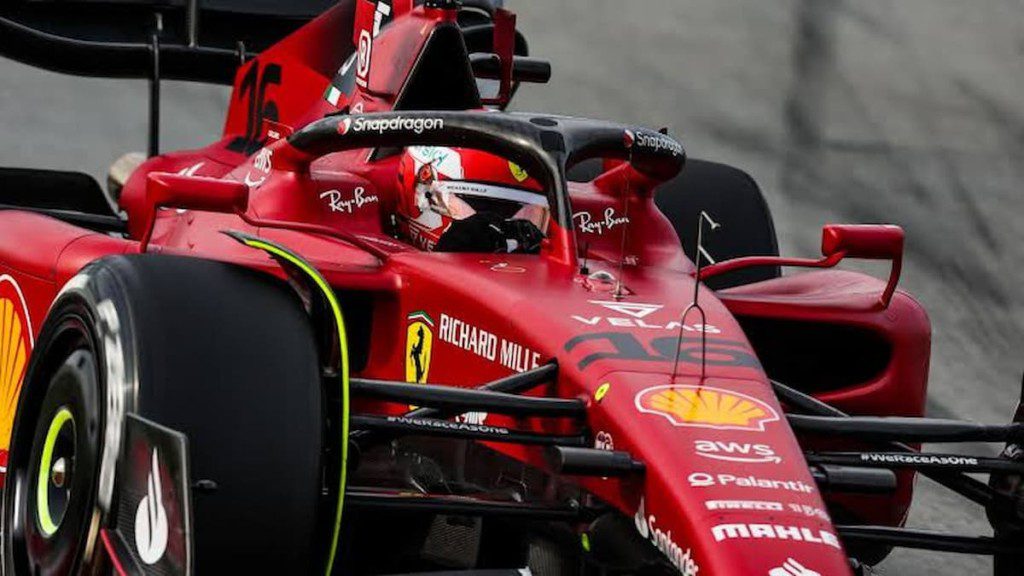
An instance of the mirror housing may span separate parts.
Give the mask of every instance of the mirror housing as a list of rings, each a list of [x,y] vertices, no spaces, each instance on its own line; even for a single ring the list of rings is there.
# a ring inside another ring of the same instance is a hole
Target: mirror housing
[[[146,194],[142,216],[145,223],[144,233],[140,241],[140,252],[145,252],[151,238],[157,213],[160,208],[176,208],[221,213],[243,214],[248,208],[249,187],[245,184],[236,181],[159,172],[149,174],[147,178]]]
[[[898,260],[902,258],[904,243],[904,232],[901,227],[890,225],[853,225],[829,224],[823,227],[822,236],[822,255],[828,257],[841,253],[846,257],[861,259],[878,260]]]

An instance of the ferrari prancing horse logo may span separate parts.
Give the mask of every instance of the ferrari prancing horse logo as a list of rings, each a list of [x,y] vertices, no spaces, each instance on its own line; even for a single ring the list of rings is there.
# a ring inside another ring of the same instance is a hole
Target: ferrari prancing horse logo
[[[7,275],[0,275],[0,404],[0,463],[0,471],[5,471],[7,463],[7,454],[14,421],[16,407],[28,361],[33,345],[31,321],[22,291],[13,278]]]
[[[428,377],[432,353],[433,329],[434,323],[428,314],[422,311],[418,311],[409,314],[407,318],[408,322],[406,344],[405,365],[406,382],[424,384]]]

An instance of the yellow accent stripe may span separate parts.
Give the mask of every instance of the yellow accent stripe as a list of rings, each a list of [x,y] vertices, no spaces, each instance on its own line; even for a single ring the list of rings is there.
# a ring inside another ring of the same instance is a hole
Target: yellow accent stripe
[[[73,421],[71,412],[66,408],[62,407],[52,419],[46,436],[40,463],[37,485],[37,495],[36,510],[43,536],[50,537],[57,531],[58,526],[53,520],[50,514],[48,498],[48,485],[51,471],[53,451],[58,435],[64,424],[69,420]]]
[[[338,332],[340,347],[342,386],[341,467],[337,508],[335,518],[335,526],[326,571],[328,575],[332,573],[341,533],[343,503],[346,488],[350,407],[349,396],[349,365],[347,336],[341,307],[331,287],[319,272],[299,256],[282,247],[262,241],[247,238],[243,240],[246,245],[263,250],[285,259],[302,270],[316,283],[329,302],[334,315]]]

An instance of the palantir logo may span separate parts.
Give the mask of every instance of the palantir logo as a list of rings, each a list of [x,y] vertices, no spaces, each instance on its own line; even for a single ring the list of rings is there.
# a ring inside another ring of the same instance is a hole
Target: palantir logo
[[[147,494],[139,503],[135,518],[135,538],[136,546],[140,559],[148,565],[154,564],[162,558],[166,550],[168,542],[168,521],[166,512],[161,498],[162,492],[158,451],[154,448],[152,454],[152,466],[147,478]]]

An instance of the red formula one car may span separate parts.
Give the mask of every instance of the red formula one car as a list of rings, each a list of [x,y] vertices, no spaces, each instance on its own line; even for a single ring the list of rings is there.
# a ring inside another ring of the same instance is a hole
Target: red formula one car
[[[531,56],[510,12],[487,1],[343,0],[332,7],[222,1],[171,6],[141,1],[96,8],[96,2],[8,2],[0,10],[0,52],[31,64],[74,74],[151,78],[151,158],[117,162],[106,194],[89,176],[40,170],[0,169],[0,459],[3,465],[3,564],[7,574],[330,574],[573,575],[640,574],[811,576],[862,573],[897,546],[995,555],[997,574],[1021,574],[1021,410],[1012,424],[992,426],[923,418],[931,337],[928,317],[913,298],[897,290],[904,235],[896,226],[826,226],[820,259],[779,258],[769,211],[754,181],[734,167],[686,158],[682,144],[663,130],[545,114],[504,112],[519,84],[546,82],[551,66]],[[201,149],[158,154],[159,86],[165,77],[234,84],[222,140]],[[965,537],[904,529],[916,472],[926,475],[988,509],[995,536]],[[920,442],[1005,442],[1001,459],[921,453]],[[888,280],[831,269],[846,258],[892,261]],[[820,269],[781,276],[780,266]]]

